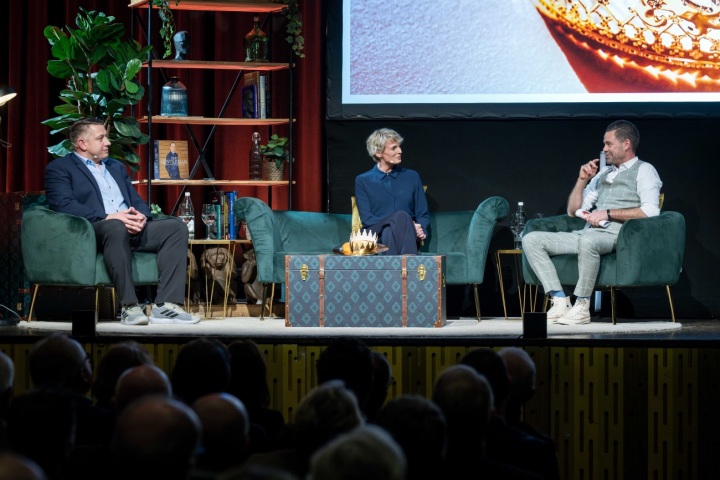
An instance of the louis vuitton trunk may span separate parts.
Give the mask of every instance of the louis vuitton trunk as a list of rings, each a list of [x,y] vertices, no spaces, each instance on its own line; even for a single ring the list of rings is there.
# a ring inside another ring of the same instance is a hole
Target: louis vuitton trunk
[[[286,266],[286,326],[314,327],[443,327],[446,320],[445,256],[391,256],[287,255],[285,260]]]

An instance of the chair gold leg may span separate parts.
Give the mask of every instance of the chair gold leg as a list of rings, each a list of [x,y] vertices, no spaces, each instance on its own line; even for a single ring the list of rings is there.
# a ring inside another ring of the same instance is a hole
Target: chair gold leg
[[[672,297],[671,293],[671,289],[670,285],[666,285],[666,289],[668,297],[671,313],[672,322],[675,323],[676,319],[674,310],[674,306]]]
[[[476,314],[478,322],[481,322],[481,314],[479,296],[478,290],[478,286],[477,282],[472,284],[473,288],[474,298],[476,309]]]
[[[272,283],[271,286],[270,300],[268,306],[268,314],[270,318],[275,318],[275,316],[273,310],[274,299],[275,283]]]
[[[95,317],[98,318],[99,316],[99,295],[100,287],[96,286],[94,287],[95,299]]]
[[[610,286],[611,306],[611,314],[612,324],[615,325],[616,323],[616,318],[615,287]]]
[[[265,301],[266,297],[266,284],[262,282],[261,287],[261,306],[260,321],[264,320]]]
[[[34,284],[33,287],[33,293],[31,301],[31,304],[27,320],[28,322],[32,321],[32,316],[34,311],[34,307],[39,287],[39,284]]]

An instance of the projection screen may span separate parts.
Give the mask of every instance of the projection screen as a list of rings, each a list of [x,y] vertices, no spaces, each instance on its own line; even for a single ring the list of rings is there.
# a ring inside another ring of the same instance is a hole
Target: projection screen
[[[360,118],[585,117],[617,115],[658,116],[717,116],[720,97],[720,1],[714,0],[506,0],[334,0],[328,3],[328,118]]]

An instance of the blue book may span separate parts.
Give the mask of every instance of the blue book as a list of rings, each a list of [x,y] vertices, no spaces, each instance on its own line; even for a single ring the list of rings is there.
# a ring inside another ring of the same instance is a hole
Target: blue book
[[[228,239],[233,240],[237,239],[237,230],[234,217],[233,208],[232,209],[236,196],[237,192],[231,191],[226,194],[227,199],[228,213]]]
[[[222,206],[221,204],[217,204],[215,205],[216,211],[216,226],[217,224],[216,233],[216,239],[220,240],[223,239],[223,233],[222,210]]]

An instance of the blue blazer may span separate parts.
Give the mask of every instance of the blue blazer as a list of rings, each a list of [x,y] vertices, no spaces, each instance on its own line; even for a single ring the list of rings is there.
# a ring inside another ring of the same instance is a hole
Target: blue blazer
[[[86,218],[92,223],[105,219],[107,215],[105,211],[100,188],[87,166],[80,159],[76,154],[72,153],[63,157],[57,158],[48,164],[45,171],[45,190],[50,208],[56,211]],[[132,206],[147,217],[149,222],[152,218],[150,210],[146,202],[142,199],[133,186],[124,164],[117,160],[108,158],[105,164],[108,171],[116,181],[128,206]]]

